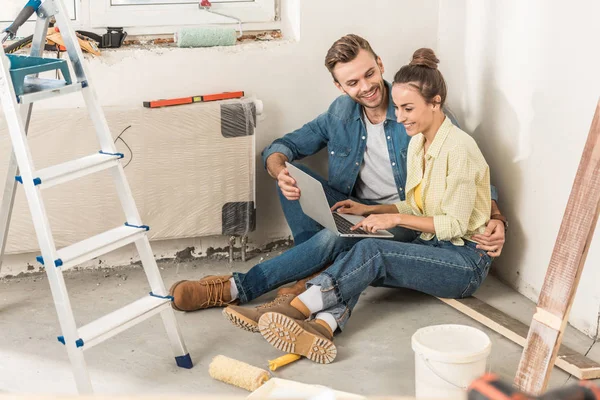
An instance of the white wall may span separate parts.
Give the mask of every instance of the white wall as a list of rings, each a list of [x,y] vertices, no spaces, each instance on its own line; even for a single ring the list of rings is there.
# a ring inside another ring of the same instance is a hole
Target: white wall
[[[467,130],[474,135],[491,165],[493,183],[500,189],[500,206],[511,222],[504,253],[495,263],[495,270],[502,278],[534,301],[539,294],[600,93],[599,55],[598,50],[600,3],[595,0],[578,1],[577,6],[566,2],[539,0],[524,1],[514,0],[447,0],[440,3],[438,54],[442,62],[440,67],[448,81],[450,104]],[[600,297],[598,286],[600,279],[600,232],[596,231],[570,317],[571,324],[592,336],[597,334]]]
[[[292,20],[286,25],[293,40],[273,43],[260,43],[221,49],[176,49],[156,48],[107,50],[101,57],[90,60],[90,68],[97,84],[97,91],[102,105],[135,106],[145,100],[241,89],[264,100],[265,112],[257,131],[257,232],[250,238],[255,246],[290,235],[275,195],[274,183],[259,165],[260,150],[274,139],[298,127],[324,110],[337,93],[323,64],[324,56],[332,41],[347,33],[357,33],[367,38],[382,58],[387,69],[386,78],[391,79],[397,68],[409,60],[414,49],[425,46],[436,48],[448,83],[450,104],[464,126],[478,141],[492,168],[493,181],[500,190],[500,206],[510,219],[511,225],[504,254],[493,264],[497,274],[534,301],[540,290],[599,94],[600,76],[596,71],[600,60],[597,48],[600,26],[595,19],[600,13],[600,3],[594,0],[581,0],[577,8],[558,1],[477,0],[378,1],[338,0],[283,0],[283,15]],[[571,316],[571,324],[591,335],[596,333],[600,305],[599,232],[593,241]],[[169,256],[188,246],[196,246],[196,251],[225,244],[220,238],[167,241],[153,245],[158,255]],[[36,264],[33,255],[16,255],[8,259],[1,274],[16,273]],[[75,96],[52,105],[56,107],[76,107],[82,105]],[[108,262],[128,261],[136,255],[130,251]],[[317,157],[312,164],[323,172],[324,160]],[[7,149],[2,149],[1,159],[5,160]]]
[[[286,27],[290,28],[292,41],[248,44],[236,47],[189,49],[148,48],[105,51],[101,57],[90,59],[90,69],[100,101],[104,106],[139,106],[146,100],[187,96],[206,93],[239,90],[255,95],[264,102],[264,117],[260,120],[257,132],[257,229],[250,239],[256,245],[288,236],[289,232],[278,203],[273,180],[269,178],[260,163],[260,151],[274,139],[300,126],[323,112],[334,98],[339,94],[323,64],[325,54],[332,42],[347,33],[357,33],[368,39],[387,67],[386,78],[391,80],[397,68],[409,60],[414,49],[424,46],[434,47],[436,43],[439,0],[416,2],[405,0],[392,2],[383,0],[367,2],[355,0],[283,0],[283,15],[292,17]],[[159,255],[169,256],[188,246],[196,246],[198,252],[216,243],[214,238],[210,240],[188,239],[156,244]],[[27,269],[27,262],[37,267],[33,254],[10,257],[2,270],[2,274],[14,274]],[[52,107],[77,107],[83,105],[75,95],[53,103]],[[134,253],[122,253],[122,261],[129,262]],[[324,163],[317,157],[314,163],[321,171]],[[1,149],[0,158],[5,160],[9,149]],[[61,151],[58,142],[55,148],[48,151]],[[108,264],[118,262],[114,257]]]

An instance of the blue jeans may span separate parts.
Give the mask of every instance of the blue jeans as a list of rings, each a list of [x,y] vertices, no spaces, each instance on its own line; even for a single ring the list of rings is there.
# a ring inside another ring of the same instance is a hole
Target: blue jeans
[[[466,241],[464,246],[455,246],[451,242],[434,239],[427,241],[417,238],[411,243],[407,243],[367,238],[357,243],[331,266],[307,283],[307,287],[313,285],[321,286],[324,308],[323,312],[329,312],[336,318],[339,328],[343,329],[361,293],[369,286],[380,286],[412,289],[438,297],[449,298],[459,298],[471,296],[478,288],[488,274],[492,259],[485,251],[477,249],[475,243]]]
[[[245,303],[285,284],[305,278],[320,271],[352,248],[362,238],[344,238],[326,229],[304,214],[298,201],[288,201],[279,190],[283,211],[294,236],[295,246],[278,256],[262,263],[257,264],[246,273],[232,273],[238,290],[240,303]],[[348,198],[331,188],[325,180],[301,164],[294,164],[320,181],[323,185],[329,203],[331,207],[337,202]],[[394,234],[394,238],[390,240],[409,242],[417,238],[417,233],[411,230],[402,228],[394,228],[389,231]],[[358,200],[370,204],[374,203]]]

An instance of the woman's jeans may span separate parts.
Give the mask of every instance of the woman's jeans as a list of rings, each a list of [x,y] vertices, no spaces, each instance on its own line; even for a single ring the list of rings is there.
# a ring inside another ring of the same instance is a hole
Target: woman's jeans
[[[461,298],[471,296],[478,288],[488,274],[492,259],[485,251],[476,248],[476,243],[465,241],[464,246],[455,246],[451,242],[434,239],[427,241],[417,238],[411,243],[404,243],[388,240],[367,238],[357,243],[322,273],[308,282],[306,286],[317,285],[321,287],[324,306],[323,312],[332,313],[342,330],[361,294],[368,286],[380,286],[412,289],[438,297],[449,298]]]

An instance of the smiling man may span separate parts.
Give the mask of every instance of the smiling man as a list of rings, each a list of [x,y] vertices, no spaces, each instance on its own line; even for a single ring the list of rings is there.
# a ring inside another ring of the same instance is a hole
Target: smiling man
[[[322,183],[330,205],[350,198],[365,204],[393,204],[405,199],[404,191],[407,178],[406,154],[410,139],[403,124],[397,122],[391,95],[391,85],[383,79],[384,65],[366,40],[350,33],[336,41],[326,55],[325,64],[336,86],[343,94],[332,103],[327,111],[299,129],[276,140],[262,152],[263,160],[269,174],[277,180],[278,191],[285,216],[294,238],[295,247],[277,257],[256,265],[246,273],[236,273],[226,276],[209,276],[196,281],[180,281],[171,287],[174,308],[184,311],[188,311],[247,302],[286,283],[295,281],[317,272],[335,260],[337,256],[351,248],[356,241],[323,231],[323,227],[304,214],[298,201],[301,195],[284,162],[294,162],[327,148],[329,179],[324,179],[300,164],[294,164]],[[306,279],[298,282],[291,291],[269,305],[256,308],[228,307],[224,313],[235,325],[256,332],[258,318],[265,312],[288,306],[289,300],[303,291]],[[505,220],[493,200],[490,221],[484,234],[473,236],[481,248],[494,258],[501,254],[505,233]],[[400,227],[389,229],[397,241],[408,242],[416,239],[418,232]],[[497,200],[493,192],[492,199]]]

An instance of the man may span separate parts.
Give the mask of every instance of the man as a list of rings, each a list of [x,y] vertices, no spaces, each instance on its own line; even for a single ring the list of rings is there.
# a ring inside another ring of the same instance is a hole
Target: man
[[[296,246],[275,258],[256,265],[245,274],[239,273],[226,276],[209,276],[197,281],[177,281],[170,289],[175,310],[187,311],[245,303],[286,283],[301,280],[288,291],[281,292],[274,302],[252,309],[229,306],[224,313],[234,324],[251,331],[258,331],[258,318],[266,312],[288,306],[293,297],[304,291],[305,278],[317,273],[335,260],[336,256],[347,251],[356,243],[358,239],[342,238],[326,230],[302,212],[298,200],[301,194],[285,166],[286,161],[291,162],[316,153],[326,147],[328,152],[329,180],[325,180],[302,165],[297,166],[321,181],[331,207],[337,202],[351,198],[367,204],[390,204],[403,200],[406,180],[406,154],[409,138],[402,124],[397,123],[391,95],[391,85],[383,80],[384,66],[367,41],[356,35],[346,35],[334,43],[327,53],[325,64],[332,76],[336,87],[344,94],[336,99],[327,111],[299,129],[276,140],[263,151],[263,160],[270,175],[277,180],[282,207]],[[503,247],[506,221],[497,207],[495,189],[492,187],[492,201],[491,219],[484,234],[473,237],[480,243],[479,247],[493,257],[499,256]],[[418,235],[414,231],[402,228],[390,229],[397,241],[412,241]]]

